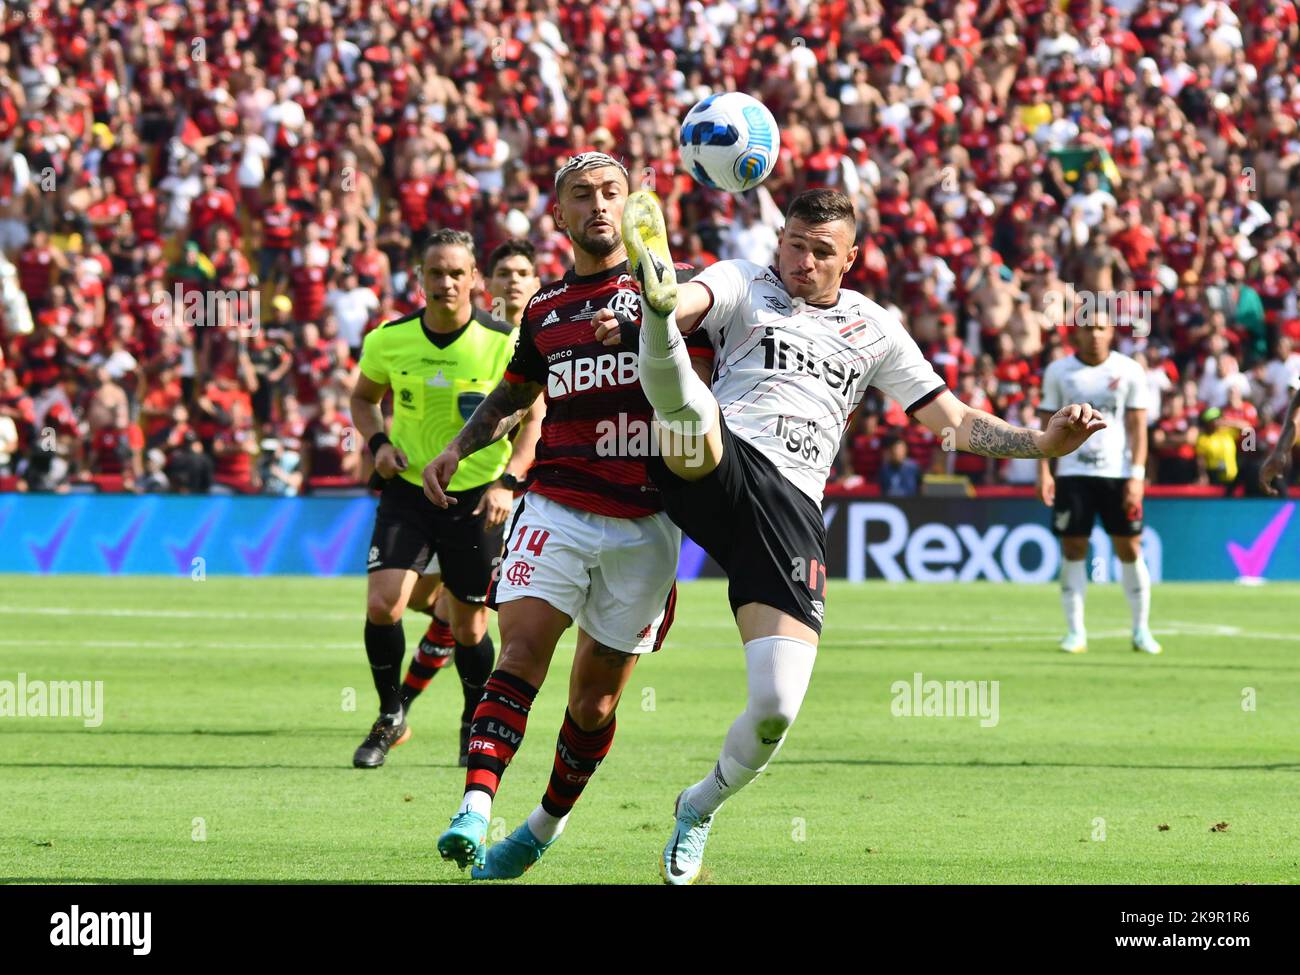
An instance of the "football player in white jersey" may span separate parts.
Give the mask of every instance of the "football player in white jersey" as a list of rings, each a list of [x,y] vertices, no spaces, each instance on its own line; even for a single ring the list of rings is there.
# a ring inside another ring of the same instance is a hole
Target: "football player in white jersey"
[[[716,262],[687,283],[676,283],[661,210],[652,192],[633,193],[626,202],[621,228],[633,269],[641,281],[642,319],[639,360],[641,384],[661,426],[659,462],[649,465],[670,516],[729,573],[729,598],[746,652],[748,706],[730,727],[714,770],[678,795],[674,828],[659,862],[664,879],[672,885],[691,884],[698,875],[713,815],[724,801],[757,777],[778,750],[801,705],[811,674],[825,607],[825,532],[819,502],[841,435],[869,386],[880,388],[936,433],[951,432],[958,448],[994,457],[1053,457],[1072,451],[1105,424],[1086,404],[1065,407],[1040,431],[1023,430],[961,403],[943,384],[906,330],[864,295],[839,288],[844,274],[857,257],[855,212],[848,196],[830,189],[802,193],[789,207],[775,268],[740,260]],[[682,335],[703,327],[715,347],[713,391],[693,373]],[[611,314],[596,318],[602,341],[617,340]]]
[[[1053,509],[1052,526],[1061,543],[1062,567],[1059,580],[1068,631],[1059,646],[1066,653],[1083,653],[1087,646],[1084,612],[1089,537],[1099,516],[1121,567],[1121,582],[1132,612],[1132,649],[1157,655],[1162,649],[1149,630],[1150,578],[1140,546],[1147,451],[1147,420],[1149,392],[1144,370],[1136,361],[1113,350],[1114,326],[1103,323],[1071,329],[1074,354],[1053,361],[1044,372],[1039,410],[1049,416],[1066,403],[1086,402],[1107,421],[1105,431],[1056,463],[1055,477],[1046,457],[1038,462],[1038,490],[1040,499]]]

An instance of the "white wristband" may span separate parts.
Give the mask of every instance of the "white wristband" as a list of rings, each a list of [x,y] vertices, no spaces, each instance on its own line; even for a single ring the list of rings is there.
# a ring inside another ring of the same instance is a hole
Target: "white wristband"
[[[1130,468],[1129,479],[1136,479],[1145,481],[1146,475],[1146,470],[1144,465],[1131,465]]]

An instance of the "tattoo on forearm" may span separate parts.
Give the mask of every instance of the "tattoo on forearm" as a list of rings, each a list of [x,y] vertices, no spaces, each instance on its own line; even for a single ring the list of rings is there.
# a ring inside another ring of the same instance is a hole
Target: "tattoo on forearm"
[[[1041,458],[1045,456],[1036,443],[1033,431],[1014,427],[990,416],[973,418],[969,435],[968,450],[973,453],[986,456],[1008,458]]]
[[[465,457],[497,441],[516,426],[540,393],[540,386],[532,383],[516,384],[503,380],[485,399],[477,408],[455,439],[456,444],[461,456]]]

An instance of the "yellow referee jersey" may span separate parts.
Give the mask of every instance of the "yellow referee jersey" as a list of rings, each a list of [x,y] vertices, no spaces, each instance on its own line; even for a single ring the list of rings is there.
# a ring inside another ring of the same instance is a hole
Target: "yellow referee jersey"
[[[498,322],[477,311],[460,332],[441,334],[429,331],[423,324],[424,307],[405,317],[383,324],[365,336],[359,368],[366,377],[377,384],[390,386],[393,391],[393,422],[389,438],[407,454],[408,466],[400,475],[414,485],[421,485],[423,469],[455,437],[480,403],[499,382],[515,347],[516,333],[508,322]],[[511,452],[511,442],[505,438],[463,459],[448,488],[454,491],[468,490],[493,481],[502,475]]]

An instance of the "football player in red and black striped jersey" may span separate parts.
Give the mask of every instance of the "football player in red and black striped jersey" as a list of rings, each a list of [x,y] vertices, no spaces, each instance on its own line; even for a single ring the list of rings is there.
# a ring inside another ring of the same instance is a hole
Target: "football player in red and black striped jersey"
[[[573,241],[576,266],[559,281],[544,284],[525,309],[518,345],[503,379],[454,440],[424,471],[425,493],[437,505],[450,503],[445,490],[461,459],[504,436],[538,397],[545,395],[546,415],[524,498],[509,529],[492,594],[499,613],[502,652],[474,717],[464,799],[437,845],[444,858],[475,867],[472,876],[487,879],[516,877],[533,864],[559,835],[575,802],[609,749],[615,731],[614,711],[640,653],[657,651],[672,620],[680,533],[663,512],[659,493],[646,474],[646,461],[656,448],[651,410],[638,381],[636,328],[641,304],[618,229],[630,185],[625,167],[602,152],[575,155],[556,175],[554,216]],[[523,739],[529,710],[543,682],[560,635],[576,621],[580,627],[566,711],[548,788],[537,809],[505,840],[486,850],[486,829],[500,780]],[[608,347],[596,338],[594,318],[605,308],[620,318],[630,339],[624,347]],[[700,341],[696,369],[706,381],[711,371],[712,347]]]

